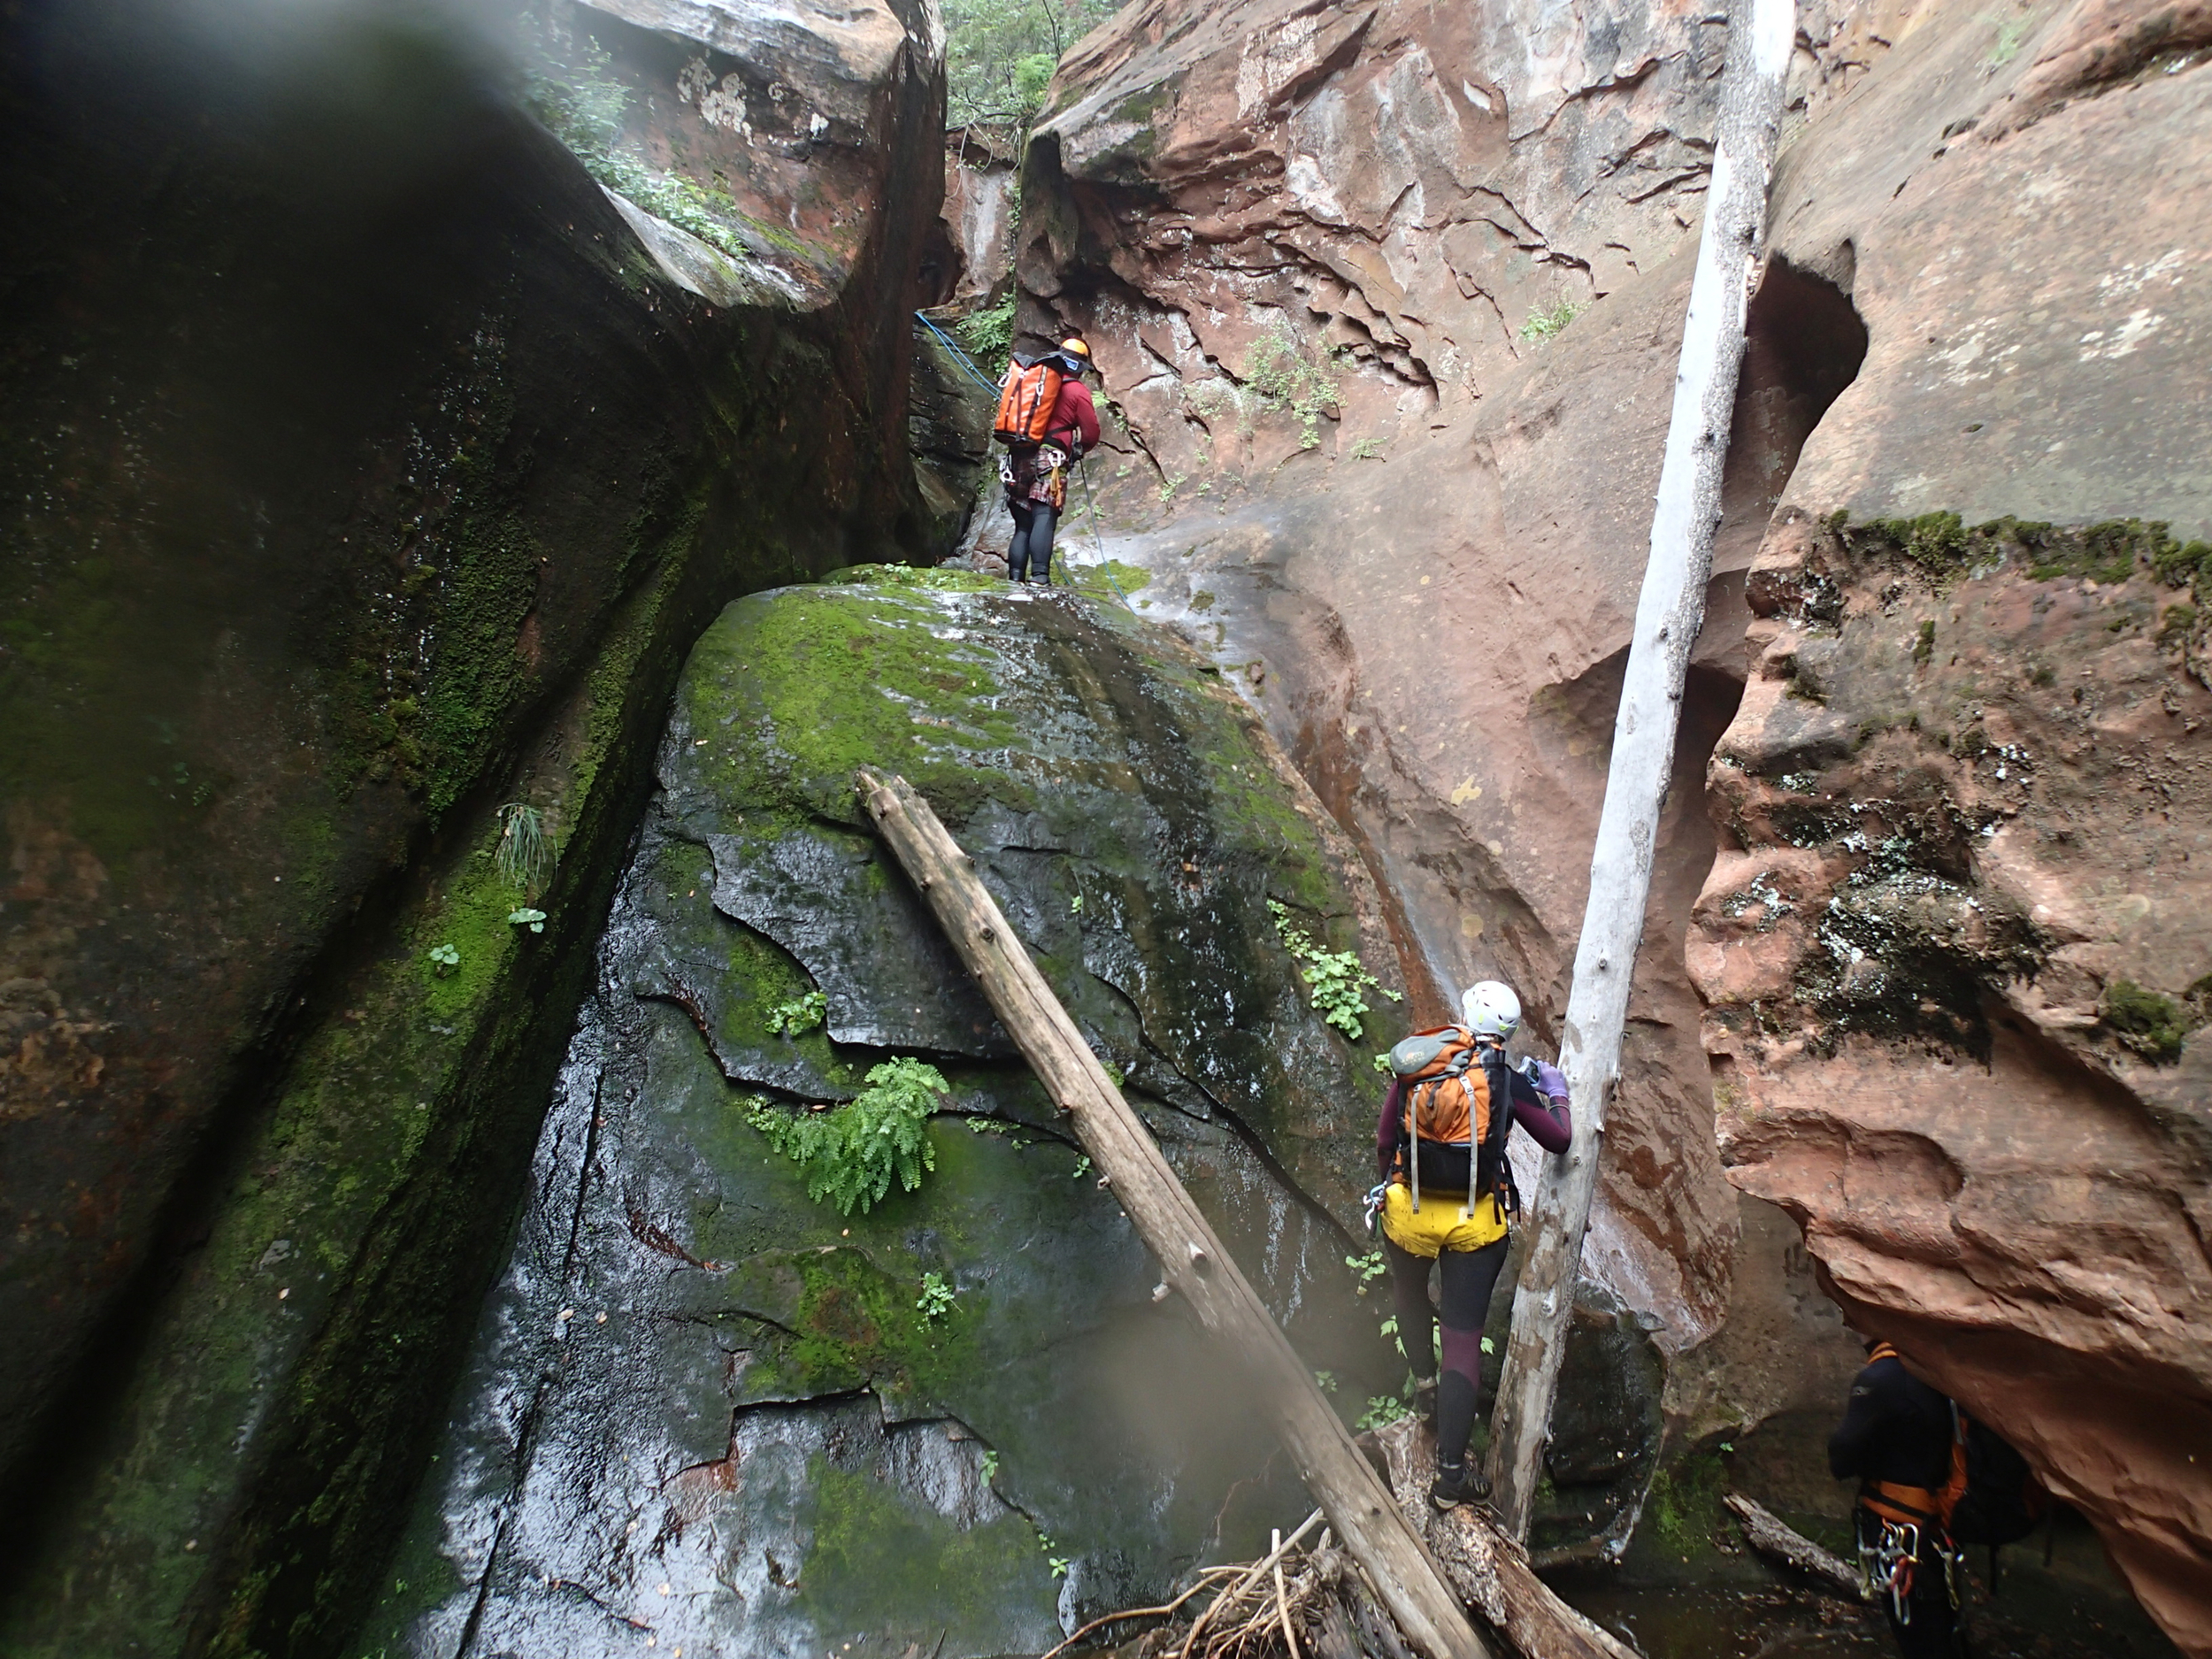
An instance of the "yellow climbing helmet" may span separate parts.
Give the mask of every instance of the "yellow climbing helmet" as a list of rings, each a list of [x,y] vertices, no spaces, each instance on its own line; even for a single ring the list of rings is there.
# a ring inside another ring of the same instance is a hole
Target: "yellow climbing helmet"
[[[1078,337],[1071,336],[1060,342],[1058,349],[1070,369],[1079,373],[1091,365],[1091,352],[1087,343]]]

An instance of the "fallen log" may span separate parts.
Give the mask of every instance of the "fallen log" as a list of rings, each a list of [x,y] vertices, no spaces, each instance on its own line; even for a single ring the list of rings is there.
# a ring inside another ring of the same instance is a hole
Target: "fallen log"
[[[1374,1439],[1385,1454],[1397,1500],[1410,1523],[1421,1530],[1455,1589],[1518,1652],[1548,1659],[1637,1659],[1633,1650],[1561,1600],[1532,1570],[1525,1548],[1486,1509],[1465,1505],[1440,1514],[1427,1497],[1428,1476],[1434,1467],[1433,1434],[1419,1419],[1409,1416],[1376,1432]]]
[[[1724,1495],[1724,1503],[1737,1517],[1747,1543],[1761,1554],[1820,1579],[1855,1597],[1862,1594],[1861,1574],[1842,1559],[1794,1531],[1751,1498],[1732,1493]]]
[[[863,768],[855,777],[861,801],[883,839],[929,905],[971,973],[1112,1190],[1161,1267],[1165,1285],[1182,1295],[1204,1329],[1225,1345],[1251,1377],[1305,1485],[1392,1616],[1418,1651],[1433,1659],[1489,1659],[1490,1654],[1435,1561],[1213,1231],[1033,964],[965,855],[927,804],[902,778],[882,779]]]

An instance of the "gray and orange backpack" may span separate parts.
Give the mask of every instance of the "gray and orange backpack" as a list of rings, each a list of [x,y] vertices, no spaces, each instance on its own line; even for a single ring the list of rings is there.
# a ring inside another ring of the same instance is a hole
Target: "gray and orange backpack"
[[[1512,1125],[1510,1065],[1501,1046],[1481,1043],[1466,1029],[1455,1025],[1414,1033],[1394,1046],[1388,1062],[1402,1086],[1398,1171],[1406,1179],[1417,1210],[1425,1190],[1471,1207],[1482,1194],[1494,1194],[1503,1214],[1517,1214],[1520,1205],[1505,1147]]]

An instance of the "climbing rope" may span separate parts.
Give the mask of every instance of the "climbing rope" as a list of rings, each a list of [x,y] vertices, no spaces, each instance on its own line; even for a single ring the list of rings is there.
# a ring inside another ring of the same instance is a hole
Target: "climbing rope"
[[[936,337],[952,355],[957,365],[987,394],[995,397],[999,394],[999,385],[987,376],[961,346],[949,335],[922,312],[918,311],[915,314],[916,319]]]
[[[1079,465],[1076,469],[1082,480],[1087,514],[1098,549],[1100,569],[1130,612],[1134,615],[1134,606],[1115,577],[1103,542],[1101,524],[1087,469]],[[964,349],[921,311],[914,312],[917,320],[941,342],[964,373],[987,393],[997,396],[999,387],[987,377]]]
[[[1135,607],[1113,574],[1111,562],[1105,550],[1094,494],[1088,480],[1087,468],[1079,463],[1077,470],[1082,480],[1085,495],[1087,511],[1099,553],[1099,567],[1133,616]]]

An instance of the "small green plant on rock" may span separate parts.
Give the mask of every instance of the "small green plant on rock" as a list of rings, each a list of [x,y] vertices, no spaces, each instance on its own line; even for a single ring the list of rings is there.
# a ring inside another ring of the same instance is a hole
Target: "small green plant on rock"
[[[1287,325],[1279,325],[1251,345],[1245,360],[1245,388],[1260,407],[1271,411],[1286,409],[1300,420],[1300,449],[1311,449],[1319,446],[1319,419],[1340,406],[1340,389],[1334,369],[1343,352],[1333,349],[1324,362],[1317,363],[1305,355],[1297,338]]]
[[[960,343],[986,370],[1002,375],[1010,359],[1016,303],[1015,294],[1010,290],[1000,303],[972,312],[954,325],[953,332]]]
[[[1544,340],[1555,337],[1587,307],[1587,303],[1563,297],[1549,310],[1540,308],[1532,311],[1517,333],[1523,341]]]
[[[498,814],[502,827],[494,855],[495,866],[503,880],[526,894],[541,888],[553,865],[553,850],[541,809],[525,803],[512,803],[501,807]]]
[[[753,1096],[747,1119],[776,1149],[800,1166],[810,1201],[833,1202],[843,1215],[869,1210],[887,1194],[895,1179],[906,1192],[918,1189],[925,1172],[934,1169],[934,1154],[927,1135],[928,1118],[950,1086],[933,1065],[911,1057],[898,1057],[872,1068],[862,1093],[846,1106],[792,1113],[780,1110],[762,1096]]]
[[[542,933],[548,918],[546,912],[534,908],[519,907],[510,912],[506,918],[511,926],[526,926],[534,933]]]
[[[1387,1394],[1369,1397],[1365,1409],[1354,1426],[1360,1432],[1380,1429],[1407,1415],[1411,1409],[1410,1395],[1402,1396]]]
[[[2180,1058],[2187,1035],[2196,1024],[2184,1007],[2173,999],[2124,979],[2116,979],[2108,985],[2101,1010],[2103,1019],[2126,1046],[2155,1064],[2170,1064]]]
[[[1385,988],[1363,967],[1355,951],[1332,952],[1323,949],[1305,931],[1290,922],[1286,906],[1270,899],[1266,904],[1286,950],[1300,965],[1302,976],[1311,989],[1311,1004],[1327,1024],[1356,1043],[1363,1035],[1363,1018],[1371,1011],[1363,993],[1375,989],[1393,1002],[1402,1000],[1398,993]]]
[[[427,953],[434,975],[439,978],[449,977],[459,966],[460,957],[457,948],[449,941],[434,947]]]
[[[949,1317],[956,1304],[956,1292],[943,1274],[932,1271],[924,1273],[919,1294],[914,1305],[926,1324],[934,1324]]]
[[[780,1002],[772,1009],[767,1018],[766,1027],[770,1034],[795,1038],[824,1025],[826,1016],[826,995],[817,990]]]

